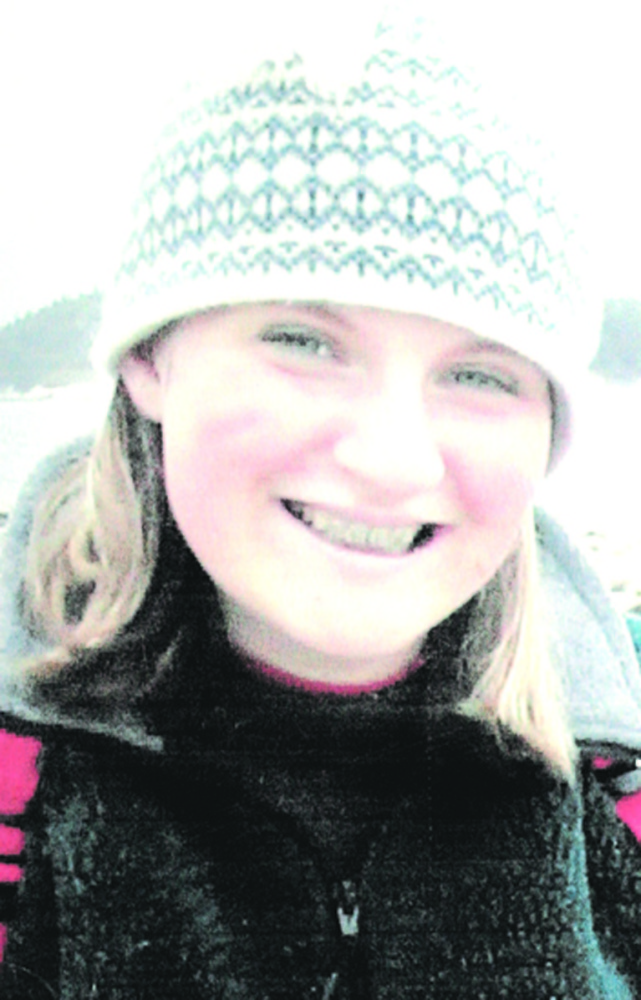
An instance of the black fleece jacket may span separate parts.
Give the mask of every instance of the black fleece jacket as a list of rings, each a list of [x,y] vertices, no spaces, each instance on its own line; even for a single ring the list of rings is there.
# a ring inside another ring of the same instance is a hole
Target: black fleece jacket
[[[110,737],[39,728],[44,743],[39,789],[27,816],[26,874],[10,930],[0,986],[3,999],[136,1000],[239,998],[250,1000],[401,1000],[432,997],[442,1000],[551,1000],[641,997],[641,873],[639,845],[620,822],[591,769],[585,768],[573,789],[507,734],[496,735],[479,722],[458,715],[429,698],[433,678],[428,665],[386,691],[353,697],[315,694],[281,686],[231,658],[214,672],[192,663],[187,676],[166,677],[145,703],[148,722],[165,740],[163,753],[128,746]],[[189,680],[200,694],[192,699]]]

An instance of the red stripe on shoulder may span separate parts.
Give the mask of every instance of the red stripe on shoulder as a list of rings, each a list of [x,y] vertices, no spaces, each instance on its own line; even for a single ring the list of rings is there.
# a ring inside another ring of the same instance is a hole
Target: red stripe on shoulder
[[[24,848],[25,842],[25,837],[24,833],[20,828],[0,823],[0,855],[6,856],[9,855],[19,855]]]
[[[641,790],[625,795],[620,795],[616,801],[616,812],[620,820],[629,827],[637,839],[641,841]],[[592,765],[594,769],[607,775],[608,769],[617,767],[617,759],[597,756],[592,759]]]
[[[16,735],[0,729],[0,814],[6,816],[14,816],[23,812],[27,804],[34,795],[38,782],[37,758],[41,748],[41,742],[33,737]]]
[[[0,855],[4,858],[0,863],[0,884],[16,884],[23,877],[23,870],[19,862],[25,841],[24,832],[13,823],[25,810],[36,790],[39,777],[37,761],[41,748],[41,742],[33,737],[19,735],[0,729],[0,816],[7,819],[7,823],[0,822]],[[2,962],[7,940],[7,926],[0,923],[0,962]]]
[[[632,831],[641,842],[641,790],[631,795],[625,796],[618,800],[616,810],[619,817]]]
[[[9,884],[17,883],[22,879],[23,873],[23,869],[18,864],[10,863],[0,862],[0,883]]]

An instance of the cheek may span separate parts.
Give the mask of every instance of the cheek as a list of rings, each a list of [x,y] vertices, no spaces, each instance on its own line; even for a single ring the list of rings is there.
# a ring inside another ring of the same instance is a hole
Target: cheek
[[[182,467],[208,486],[247,482],[250,476],[255,481],[274,475],[300,471],[317,453],[325,448],[332,435],[332,405],[326,401],[311,399],[279,380],[243,377],[233,370],[215,384],[195,385],[191,392],[166,409],[163,430],[167,466]]]
[[[532,419],[515,420],[490,427],[480,427],[464,441],[460,438],[450,442],[447,464],[453,481],[456,485],[458,498],[468,518],[478,524],[511,530],[532,503],[538,486],[545,476],[549,451],[549,418],[545,412]]]
[[[306,451],[301,443],[304,439],[304,430],[293,423],[288,430],[280,417],[267,413],[263,407],[234,408],[233,412],[211,409],[195,418],[167,419],[164,428],[164,464],[166,489],[170,506],[183,533],[189,538],[194,530],[215,531],[224,524],[226,529],[241,518],[243,510],[254,502],[265,498],[273,482],[301,467]]]
[[[457,499],[463,528],[461,539],[465,541],[464,550],[457,559],[462,572],[473,575],[465,576],[466,584],[471,578],[477,590],[490,579],[517,544],[527,511],[531,507],[535,483],[522,469],[511,464],[480,462],[465,463],[456,479],[458,491]]]
[[[450,452],[447,460],[451,476],[456,487],[458,500],[466,515],[472,522],[490,527],[504,526],[509,531],[519,521],[532,501],[538,484],[544,474],[546,458],[545,450],[541,450],[540,461],[518,461],[518,455],[529,455],[521,441],[519,451],[516,447],[504,448],[477,448]]]
[[[534,483],[518,469],[501,467],[485,467],[468,468],[465,475],[459,478],[460,488],[459,497],[469,518],[476,523],[488,526],[503,525],[506,529],[514,525],[515,521],[519,521],[534,497]]]

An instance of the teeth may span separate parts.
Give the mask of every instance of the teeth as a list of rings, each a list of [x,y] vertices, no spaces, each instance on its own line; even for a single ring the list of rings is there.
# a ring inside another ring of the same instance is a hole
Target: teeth
[[[390,554],[400,554],[409,551],[418,533],[424,529],[419,525],[392,528],[380,527],[372,528],[365,524],[336,517],[324,511],[305,506],[296,502],[287,502],[286,506],[292,514],[301,520],[309,527],[333,543],[365,551],[372,551]]]

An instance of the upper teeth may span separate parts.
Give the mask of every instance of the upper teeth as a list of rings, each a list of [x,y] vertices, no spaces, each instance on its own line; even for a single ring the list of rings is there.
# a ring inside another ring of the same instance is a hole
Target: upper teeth
[[[345,519],[313,507],[308,507],[298,503],[290,503],[290,508],[304,523],[331,541],[363,550],[378,551],[392,554],[396,554],[408,551],[421,525],[415,525],[400,527],[372,527],[366,524]]]

